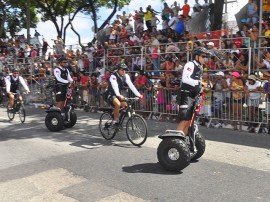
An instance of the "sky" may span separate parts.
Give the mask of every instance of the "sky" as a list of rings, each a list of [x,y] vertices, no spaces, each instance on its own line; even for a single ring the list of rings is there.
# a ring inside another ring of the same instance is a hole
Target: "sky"
[[[82,43],[87,43],[92,40],[94,35],[92,31],[93,23],[89,16],[86,16],[82,14],[77,14],[77,17],[73,20],[73,25],[76,31],[81,35],[81,39]],[[140,5],[144,11],[148,5],[151,5],[154,10],[159,11],[163,10],[163,3],[158,0],[147,0],[149,1],[141,0],[131,0],[131,3],[123,8],[123,9],[115,14],[122,14],[123,11],[126,11],[127,14],[132,13],[136,10],[139,10]],[[52,22],[48,21],[46,22],[39,22],[36,29],[41,35],[40,40],[41,41],[43,37],[48,40],[47,41],[52,48],[53,42],[54,41],[50,39],[56,39],[57,33],[55,27]],[[235,20],[234,16],[242,7],[248,3],[248,0],[239,0],[236,2],[228,4],[228,20]],[[67,30],[66,41],[66,45],[74,45],[78,44],[78,38],[73,31],[69,28]],[[101,9],[98,15],[102,17],[98,20],[98,25],[101,25],[106,19],[106,17],[113,11],[110,9]],[[191,7],[195,4],[195,0],[189,0],[188,2]],[[171,6],[175,0],[167,0],[167,5]],[[32,28],[30,31],[31,36],[33,36],[35,32],[35,29]],[[181,8],[184,4],[184,0],[178,1],[178,5],[180,3]],[[26,37],[26,30],[22,30],[19,34],[24,34]],[[197,1],[201,4],[204,4],[204,0]],[[67,22],[67,17],[65,20],[65,25]],[[110,21],[112,21],[116,18],[112,18],[114,19]]]

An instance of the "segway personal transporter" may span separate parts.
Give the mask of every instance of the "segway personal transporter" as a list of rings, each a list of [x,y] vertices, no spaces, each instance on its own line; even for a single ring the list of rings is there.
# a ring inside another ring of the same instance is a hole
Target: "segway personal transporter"
[[[205,140],[203,136],[199,133],[198,125],[194,121],[196,116],[199,112],[201,108],[204,98],[204,93],[201,93],[197,98],[195,102],[194,110],[191,121],[190,120],[189,131],[188,129],[189,135],[186,137],[184,136],[176,130],[166,130],[165,133],[159,136],[162,140],[157,149],[157,154],[158,160],[162,167],[169,171],[178,172],[182,170],[189,165],[191,160],[196,160],[200,158],[204,154],[205,150]]]
[[[49,130],[53,132],[57,132],[63,129],[63,127],[70,128],[74,126],[76,124],[77,120],[77,116],[74,110],[74,106],[71,104],[72,92],[72,88],[70,87],[68,87],[66,95],[66,101],[65,99],[64,110],[65,114],[64,117],[61,113],[61,109],[53,105],[49,107],[46,111],[47,115],[45,119],[45,124],[48,129]]]

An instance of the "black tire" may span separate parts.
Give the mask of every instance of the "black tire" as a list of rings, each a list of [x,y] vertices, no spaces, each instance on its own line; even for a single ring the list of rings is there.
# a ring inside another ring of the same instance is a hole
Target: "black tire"
[[[178,172],[182,170],[190,164],[190,151],[187,145],[184,140],[177,138],[172,137],[170,138],[166,138],[162,140],[158,147],[157,154],[158,160],[162,167],[167,170],[169,171]]]
[[[64,123],[64,126],[67,128],[71,128],[76,124],[77,120],[77,116],[74,110],[71,110],[70,115],[70,122],[66,123]]]
[[[23,104],[22,103],[18,111],[19,116],[21,123],[24,123],[25,121],[26,116],[25,109]]]
[[[13,120],[15,115],[14,111],[11,111],[10,103],[8,101],[7,108],[7,115],[9,119],[9,120]]]
[[[148,129],[147,124],[143,117],[137,114],[135,114],[127,120],[126,127],[126,132],[128,140],[134,145],[136,146],[140,146],[141,145],[146,141],[147,137]]]
[[[114,138],[116,134],[116,132],[114,128],[112,128],[113,120],[112,115],[109,113],[106,112],[102,114],[100,118],[99,127],[100,131],[102,135],[106,140],[110,140]]]
[[[45,124],[48,129],[49,130],[53,132],[57,132],[61,130],[63,128],[64,122],[62,115],[58,112],[49,112],[46,117],[45,120]]]
[[[199,131],[197,134],[196,132],[196,142],[195,146],[196,145],[197,152],[193,157],[192,155],[191,160],[193,160],[193,161],[198,159],[204,154],[206,146],[204,137],[202,135]]]

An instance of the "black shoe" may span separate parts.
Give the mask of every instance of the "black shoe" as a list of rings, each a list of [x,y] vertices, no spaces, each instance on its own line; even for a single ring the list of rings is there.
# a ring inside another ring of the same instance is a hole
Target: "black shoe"
[[[120,124],[117,122],[113,124],[112,127],[114,129],[119,130],[120,128]]]

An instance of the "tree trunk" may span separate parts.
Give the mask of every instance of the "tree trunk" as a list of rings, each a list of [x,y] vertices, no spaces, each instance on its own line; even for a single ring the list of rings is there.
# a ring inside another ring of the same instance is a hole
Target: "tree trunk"
[[[4,26],[6,19],[6,15],[7,17],[5,9],[2,10],[3,14],[2,19],[0,27],[0,38],[3,36],[4,32]]]
[[[211,31],[220,30],[222,29],[222,19],[224,3],[224,0],[215,0],[214,6],[213,9],[213,15],[214,21],[213,19],[213,24],[211,24]]]
[[[2,38],[2,36],[4,33],[4,25],[7,17],[6,8],[5,4],[1,1],[0,2],[0,8],[2,12],[2,16],[0,28],[0,38]],[[5,38],[4,36],[3,38]]]
[[[105,25],[106,27],[108,21],[110,21],[117,11],[118,5],[118,0],[115,0],[114,8],[112,12],[108,17],[98,29],[98,31],[104,28],[105,28]],[[92,43],[95,43],[96,39],[97,40],[95,36],[92,41]],[[95,25],[97,25],[97,22],[94,22],[94,26]],[[95,26],[95,30],[96,30],[96,26]],[[98,32],[94,32],[96,33]]]
[[[71,29],[78,37],[78,41],[80,46],[83,47],[82,42],[81,44],[81,39],[80,35],[73,27],[72,23],[70,23],[71,27]]]

